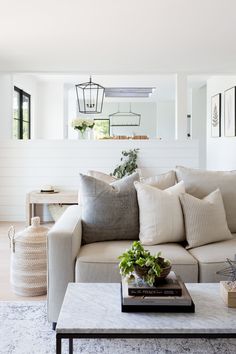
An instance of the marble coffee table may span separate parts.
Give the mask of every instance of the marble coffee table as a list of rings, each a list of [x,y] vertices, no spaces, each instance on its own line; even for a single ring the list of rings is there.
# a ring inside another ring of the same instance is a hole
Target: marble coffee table
[[[145,337],[231,337],[236,337],[236,309],[227,308],[220,296],[220,291],[219,284],[208,284],[204,283],[198,284],[186,284],[195,304],[195,313],[121,313],[120,284],[116,283],[70,283],[68,286],[57,324],[56,331],[56,353],[61,354],[61,340],[65,338],[69,339],[69,353],[73,354],[73,338],[87,338],[122,337],[126,338]]]

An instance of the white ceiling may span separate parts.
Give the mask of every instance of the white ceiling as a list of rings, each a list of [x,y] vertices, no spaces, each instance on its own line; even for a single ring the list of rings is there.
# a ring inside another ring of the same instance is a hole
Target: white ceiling
[[[108,74],[135,74],[184,72],[205,74],[236,73],[236,28],[235,24],[236,0],[104,0],[0,0],[0,70],[17,71],[40,71],[93,73]]]

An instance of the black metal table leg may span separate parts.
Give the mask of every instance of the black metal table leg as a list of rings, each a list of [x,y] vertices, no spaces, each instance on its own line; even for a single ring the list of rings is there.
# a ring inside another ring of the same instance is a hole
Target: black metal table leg
[[[73,354],[73,338],[69,338],[69,354]]]
[[[236,333],[78,333],[57,333],[56,336],[56,354],[62,354],[62,339],[69,339],[69,354],[73,354],[73,339],[92,338],[236,338]]]
[[[57,334],[56,339],[56,354],[61,354],[61,339]]]

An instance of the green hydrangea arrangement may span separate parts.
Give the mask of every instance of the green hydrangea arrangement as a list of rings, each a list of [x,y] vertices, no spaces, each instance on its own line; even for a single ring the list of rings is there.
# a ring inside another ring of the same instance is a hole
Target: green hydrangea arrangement
[[[75,119],[71,122],[71,126],[76,130],[82,131],[80,132],[83,133],[84,133],[87,128],[93,129],[92,128],[94,127],[95,123],[93,119],[81,119],[77,118],[79,119]]]

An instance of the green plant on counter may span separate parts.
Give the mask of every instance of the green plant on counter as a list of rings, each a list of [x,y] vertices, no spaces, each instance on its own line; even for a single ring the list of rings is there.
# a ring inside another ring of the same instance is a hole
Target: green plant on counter
[[[137,148],[135,149],[131,149],[127,151],[122,151],[121,164],[115,168],[115,169],[111,175],[112,175],[119,179],[125,176],[131,175],[138,167],[137,162],[138,155],[139,149]]]
[[[144,248],[139,241],[134,241],[130,249],[129,249],[117,258],[120,260],[119,267],[121,275],[125,277],[134,278],[133,274],[137,266],[142,268],[145,270],[143,276],[144,281],[151,286],[155,283],[156,277],[160,277],[163,270],[171,265],[170,261],[161,257],[161,252],[159,252],[155,255],[151,255],[149,251],[144,249]]]

